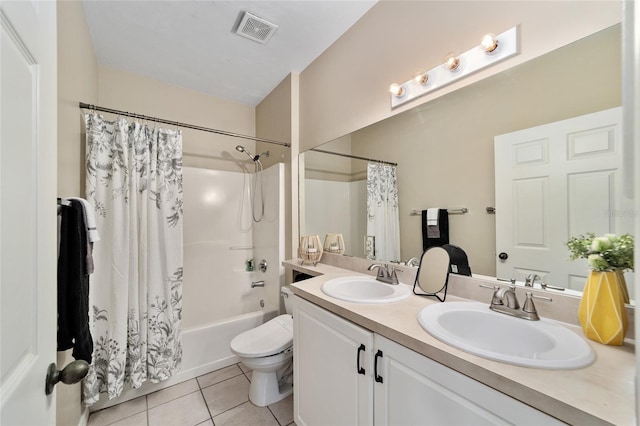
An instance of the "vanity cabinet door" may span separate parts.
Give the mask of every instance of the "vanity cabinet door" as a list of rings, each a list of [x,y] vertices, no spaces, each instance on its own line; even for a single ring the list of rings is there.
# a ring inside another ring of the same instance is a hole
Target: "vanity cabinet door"
[[[390,340],[376,334],[374,340],[377,367],[376,372],[382,382],[375,383],[375,426],[388,425],[488,425],[505,424],[534,425],[563,424],[562,422],[485,385],[419,354]]]
[[[294,302],[294,416],[297,426],[352,425],[373,425],[373,385],[371,359],[373,340],[373,333],[335,315],[296,296]]]

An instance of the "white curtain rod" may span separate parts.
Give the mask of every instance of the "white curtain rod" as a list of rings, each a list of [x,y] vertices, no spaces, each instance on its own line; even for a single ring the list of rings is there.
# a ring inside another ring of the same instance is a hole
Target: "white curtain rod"
[[[239,134],[222,130],[214,129],[196,125],[189,124],[153,117],[143,115],[94,105],[81,102],[79,104],[80,109],[86,109],[104,112],[136,118],[165,124],[174,125],[179,127],[192,129],[212,133],[238,138],[288,147],[292,146],[288,143],[282,142],[261,138]]]

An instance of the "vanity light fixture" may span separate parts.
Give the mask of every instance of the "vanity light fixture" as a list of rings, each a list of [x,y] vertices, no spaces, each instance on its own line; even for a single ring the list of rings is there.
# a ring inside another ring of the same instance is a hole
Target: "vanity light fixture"
[[[488,54],[494,52],[498,47],[498,40],[495,34],[491,33],[489,33],[484,35],[480,44],[481,48]]]
[[[401,85],[394,83],[392,84],[391,84],[389,88],[389,92],[395,97],[398,98],[402,98],[406,93],[406,92],[405,88]]]
[[[448,54],[443,63],[429,70],[419,73],[413,78],[401,84],[393,83],[390,88],[391,109],[397,107],[454,82],[473,73],[516,55],[519,53],[518,32],[519,27],[515,26],[497,35],[489,33],[484,36],[480,44],[458,55]]]

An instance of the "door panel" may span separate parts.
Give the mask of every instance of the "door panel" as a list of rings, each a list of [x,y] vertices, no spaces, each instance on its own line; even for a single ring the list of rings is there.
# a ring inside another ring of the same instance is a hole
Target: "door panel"
[[[55,424],[55,397],[45,395],[44,385],[47,366],[55,361],[56,313],[56,215],[55,211],[56,157],[56,61],[55,2],[10,2],[2,1],[0,5],[1,26],[0,39],[1,68],[0,73],[0,252],[0,424]]]
[[[521,281],[530,273],[536,273],[549,283],[582,291],[588,270],[586,260],[571,261],[565,243],[571,237],[590,232],[600,235],[606,233],[622,234],[633,231],[632,215],[633,201],[624,197],[622,188],[621,107],[543,125],[495,137],[496,233],[496,253],[507,252],[508,259],[496,259],[497,278],[509,280],[515,278]],[[628,272],[627,279],[631,282],[632,278]]]
[[[295,296],[294,319],[294,414],[296,424],[300,426],[327,425],[340,426],[369,425],[373,423],[373,379],[370,359],[373,345],[373,334],[310,303]],[[358,363],[365,373],[358,374]],[[364,345],[365,350],[359,350],[360,345]]]

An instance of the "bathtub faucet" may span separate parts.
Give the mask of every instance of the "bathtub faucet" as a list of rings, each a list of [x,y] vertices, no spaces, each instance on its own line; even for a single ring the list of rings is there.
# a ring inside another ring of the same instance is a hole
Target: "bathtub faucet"
[[[259,287],[263,287],[265,286],[265,282],[262,280],[258,281],[255,281],[251,283],[251,288]]]

